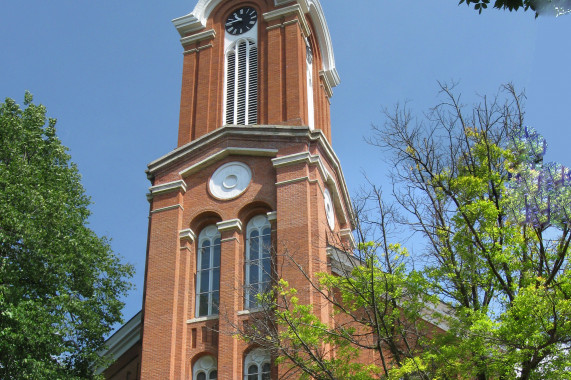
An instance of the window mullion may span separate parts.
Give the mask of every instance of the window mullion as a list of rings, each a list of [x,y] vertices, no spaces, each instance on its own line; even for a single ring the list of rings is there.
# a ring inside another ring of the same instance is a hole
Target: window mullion
[[[246,41],[245,65],[245,101],[245,107],[244,111],[245,115],[245,124],[248,125],[249,123],[249,96],[250,68],[249,69],[250,64],[250,60],[249,58],[251,45],[249,41]]]
[[[238,46],[239,48],[239,42],[237,42],[234,47],[235,60],[236,60],[235,68],[234,85],[234,109],[233,124],[237,124],[238,118],[238,103],[239,90],[238,86],[239,82],[239,70],[240,62],[239,51]]]

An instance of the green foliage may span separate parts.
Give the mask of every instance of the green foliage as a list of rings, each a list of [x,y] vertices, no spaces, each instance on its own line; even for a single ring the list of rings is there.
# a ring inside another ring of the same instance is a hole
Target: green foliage
[[[497,9],[502,9],[512,11],[516,11],[522,9],[526,11],[529,9],[536,10],[533,0],[495,0],[493,7]],[[460,0],[459,4],[465,3],[469,6],[474,3],[474,9],[480,13],[490,5],[490,0]]]
[[[446,99],[426,116],[430,123],[416,126],[409,125],[410,117],[406,112],[391,116],[386,127],[380,130],[378,144],[395,154],[395,178],[409,190],[397,195],[398,201],[413,218],[408,224],[423,233],[428,243],[427,262],[423,272],[429,285],[426,291],[436,295],[454,311],[448,315],[443,315],[449,328],[446,332],[433,337],[428,351],[421,356],[434,365],[433,376],[469,379],[511,378],[526,379],[556,379],[571,368],[571,322],[569,285],[571,278],[569,263],[571,236],[571,177],[569,170],[559,165],[542,163],[546,145],[537,132],[523,126],[523,113],[520,108],[522,97],[517,95],[511,86],[504,87],[508,95],[505,103],[499,103],[500,95],[477,106],[466,116],[458,99],[447,86],[441,86]]]
[[[132,267],[122,264],[112,252],[107,239],[98,237],[87,227],[90,202],[80,182],[81,177],[56,135],[55,119],[47,119],[45,106],[32,104],[32,95],[26,93],[24,110],[10,98],[0,105],[0,379],[91,379],[93,366],[100,361],[97,350],[102,348],[104,335],[110,332],[113,324],[121,321],[122,297],[131,286],[123,279],[132,275]]]
[[[357,234],[363,241],[355,252],[345,253],[335,249],[330,253],[331,273],[309,274],[297,266],[307,279],[313,296],[312,306],[283,280],[260,303],[267,308],[252,329],[241,334],[247,341],[270,349],[275,357],[307,378],[336,380],[341,379],[570,379],[571,366],[571,171],[563,166],[543,162],[546,143],[534,130],[524,127],[521,96],[509,84],[490,102],[485,98],[467,113],[449,87],[441,85],[443,100],[417,124],[407,110],[397,106],[394,114],[386,112],[387,124],[374,130],[375,136],[368,141],[390,153],[396,205],[387,206],[381,191],[373,185],[361,202],[355,202]],[[396,240],[395,229],[403,226],[421,234],[426,245],[412,254]]]

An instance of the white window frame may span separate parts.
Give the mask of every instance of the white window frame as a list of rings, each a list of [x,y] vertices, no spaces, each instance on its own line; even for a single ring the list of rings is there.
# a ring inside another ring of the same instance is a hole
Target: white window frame
[[[228,60],[229,54],[234,54],[238,58],[238,48],[242,42],[247,44],[246,55],[246,65],[245,69],[246,77],[244,100],[245,100],[244,114],[244,125],[258,124],[258,106],[259,84],[259,71],[258,64],[260,57],[258,46],[258,26],[259,22],[257,22],[252,29],[245,33],[240,35],[232,35],[225,31],[224,64],[223,116],[223,124],[237,124],[238,118],[238,76],[240,65],[236,60],[234,72],[234,90],[233,95],[234,107],[232,120],[228,120],[227,115],[227,109],[229,101],[228,96],[228,83],[229,79],[228,66]],[[257,52],[255,69],[250,67],[250,50],[255,48]],[[250,99],[250,82],[255,79],[255,99]],[[251,120],[250,113],[252,112],[254,120]],[[255,78],[250,77],[252,72],[255,76]]]
[[[196,306],[195,315],[197,318],[218,315],[219,311],[214,309],[214,305],[213,298],[216,292],[218,293],[218,303],[220,298],[220,281],[216,285],[214,281],[214,274],[217,269],[219,275],[218,278],[220,279],[220,264],[221,244],[220,242],[221,236],[216,225],[209,225],[203,229],[199,235],[196,259]],[[202,269],[202,256],[203,244],[208,241],[210,253],[209,258],[210,262],[206,268]],[[200,315],[200,294],[208,294],[208,310],[206,315]],[[209,278],[209,282],[207,291],[201,291],[201,284],[202,276],[208,271]],[[218,261],[214,256],[218,253]],[[218,266],[215,266],[217,261]]]
[[[249,374],[249,366],[256,365],[258,369],[257,380],[263,380],[263,366],[267,364],[270,365],[270,372],[271,370],[271,358],[269,353],[270,352],[264,349],[258,348],[249,352],[246,357],[244,361],[244,380],[248,380]],[[269,374],[271,377],[271,372]]]
[[[202,373],[204,373],[206,377],[206,380],[211,380],[210,377],[213,372],[217,371],[217,361],[215,357],[208,355],[200,358],[193,366],[193,375],[192,380],[198,380],[198,376]]]
[[[308,39],[306,39],[306,64],[307,93],[308,117],[308,126],[312,131],[315,127],[315,115],[314,102],[313,81],[314,83],[313,74],[313,50]]]
[[[260,306],[255,301],[250,303],[250,298],[267,290],[271,280],[271,267],[272,263],[271,256],[272,245],[271,236],[271,225],[266,215],[258,215],[251,219],[247,225],[246,232],[245,272],[245,278],[244,282],[245,288],[245,310],[254,309]],[[254,231],[258,233],[257,239],[258,259],[251,259],[252,243],[251,235]],[[258,282],[254,284],[250,284],[250,275],[253,270],[257,271]],[[270,268],[270,273],[264,273],[264,264]],[[267,281],[263,281],[265,275]],[[263,238],[268,236],[268,240]],[[264,244],[265,239],[267,244]]]

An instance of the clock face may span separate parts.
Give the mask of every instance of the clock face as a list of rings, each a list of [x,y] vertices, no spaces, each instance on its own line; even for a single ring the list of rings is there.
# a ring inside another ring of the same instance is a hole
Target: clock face
[[[257,21],[257,13],[255,9],[251,7],[243,7],[231,13],[227,19],[225,24],[225,28],[228,33],[233,35],[237,35],[245,33],[253,28]]]

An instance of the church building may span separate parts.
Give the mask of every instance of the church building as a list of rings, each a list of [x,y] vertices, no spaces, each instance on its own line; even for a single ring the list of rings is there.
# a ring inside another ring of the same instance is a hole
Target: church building
[[[246,322],[259,308],[257,295],[270,289],[274,280],[282,278],[299,291],[300,303],[319,303],[320,299],[298,268],[279,255],[282,250],[295,253],[297,262],[308,274],[331,271],[331,251],[353,246],[351,205],[339,160],[331,146],[330,102],[332,90],[340,81],[335,65],[332,43],[320,0],[199,0],[192,13],[173,20],[183,48],[183,68],[177,148],[149,164],[147,174],[151,184],[148,196],[150,207],[143,306],[142,311],[108,339],[107,355],[115,362],[102,373],[107,380],[215,379],[277,379],[282,371],[267,351],[247,344],[233,335],[234,327]],[[327,306],[319,308],[320,318],[327,323],[333,314]]]

